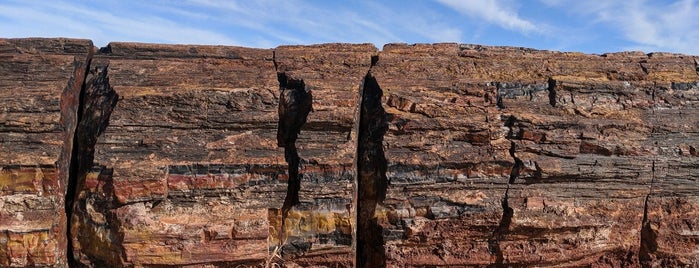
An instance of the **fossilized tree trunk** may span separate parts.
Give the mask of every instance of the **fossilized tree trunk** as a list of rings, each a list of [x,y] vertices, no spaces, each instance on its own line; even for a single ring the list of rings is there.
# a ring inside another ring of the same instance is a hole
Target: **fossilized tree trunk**
[[[699,63],[697,57],[677,54],[628,52],[597,55],[456,44],[413,45],[389,44],[380,51],[370,44],[332,44],[255,49],[236,47],[113,43],[98,51],[89,40],[53,39],[0,39],[0,266],[150,267],[173,266],[229,267],[277,262],[287,265],[341,267],[508,266],[689,266],[699,264]]]

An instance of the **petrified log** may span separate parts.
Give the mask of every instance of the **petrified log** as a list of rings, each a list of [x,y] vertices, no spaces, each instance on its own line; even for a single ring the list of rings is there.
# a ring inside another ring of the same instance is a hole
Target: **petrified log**
[[[254,49],[241,47],[112,43],[99,51],[87,40],[52,39],[0,39],[0,219],[0,266],[150,267],[173,266],[230,267],[276,263],[291,266],[364,267],[485,266],[689,266],[699,264],[699,130],[699,70],[697,57],[677,54],[628,52],[594,55],[517,48],[451,44],[417,45],[389,44],[380,51],[370,44],[332,44]]]
[[[79,96],[84,79],[89,57],[93,50],[92,41],[86,40],[32,38],[28,39],[0,39],[0,158],[0,266],[7,267],[38,266],[67,266],[66,252],[67,244],[67,221],[64,204],[72,149],[72,138],[66,140],[64,133],[73,132],[77,122],[76,114]]]

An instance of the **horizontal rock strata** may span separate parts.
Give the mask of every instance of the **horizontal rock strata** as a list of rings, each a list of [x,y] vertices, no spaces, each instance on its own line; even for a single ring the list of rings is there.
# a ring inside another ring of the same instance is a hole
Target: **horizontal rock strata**
[[[518,48],[452,44],[387,45],[380,51],[371,44],[330,44],[259,49],[223,46],[167,45],[116,42],[97,50],[89,40],[36,39],[0,39],[0,225],[0,267],[223,267],[281,265],[293,267],[578,266],[690,266],[699,264],[699,57],[677,54],[628,52],[593,55]]]
[[[93,49],[92,41],[86,40],[55,39],[0,39],[0,104],[0,266],[7,267],[40,266],[67,266],[66,252],[67,242],[67,221],[64,204],[72,147],[72,139],[65,139],[64,133],[75,127],[76,119],[71,113],[78,109],[78,99],[85,74],[86,62]]]

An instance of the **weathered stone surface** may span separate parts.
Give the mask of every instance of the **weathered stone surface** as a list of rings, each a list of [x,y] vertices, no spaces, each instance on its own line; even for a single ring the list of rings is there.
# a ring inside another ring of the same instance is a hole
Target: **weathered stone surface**
[[[291,267],[308,266],[342,267],[361,266],[415,267],[436,266],[696,266],[699,262],[699,182],[699,77],[696,57],[676,54],[628,52],[593,55],[516,48],[450,44],[418,45],[390,44],[379,51],[371,44],[333,44],[254,49],[236,47],[113,43],[96,53],[88,40],[48,39],[1,39],[0,48],[0,188],[0,266],[67,266],[68,262],[91,267],[229,267],[275,263]],[[312,94],[311,111],[306,116],[302,103]]]
[[[299,258],[296,263],[305,266],[317,264],[335,266],[351,267],[354,259],[351,248],[352,230],[348,224],[355,221],[351,220],[352,185],[356,175],[354,157],[356,153],[357,135],[355,127],[357,112],[358,91],[364,75],[370,69],[371,59],[378,51],[372,44],[351,45],[345,44],[328,44],[312,46],[283,46],[275,49],[275,64],[277,72],[296,79],[302,79],[313,95],[313,110],[308,116],[307,121],[296,143],[302,162],[300,170],[301,178],[300,203],[291,210],[290,216],[283,226],[292,233],[280,236],[289,243],[315,241],[306,255],[312,256]],[[333,216],[327,222],[336,228],[323,227],[327,224],[317,218],[321,215]],[[311,257],[327,250],[329,258],[315,258]],[[310,222],[313,227],[304,231],[304,222]],[[296,217],[309,213],[309,217]]]
[[[112,43],[94,58],[95,63],[108,62],[110,83],[119,96],[106,129],[95,145],[94,162],[83,200],[89,221],[83,221],[81,234],[94,238],[84,239],[76,253],[84,264],[95,266],[183,265],[207,263],[233,263],[264,260],[268,253],[268,204],[278,205],[284,197],[283,183],[278,181],[284,174],[283,163],[274,143],[274,133],[276,129],[276,82],[271,50],[250,49],[230,47],[174,46],[122,43]]]
[[[697,246],[693,239],[694,227],[665,227],[664,239],[658,237],[661,218],[674,221],[658,211],[666,199],[656,199],[660,192],[673,192],[673,196],[685,194],[695,197],[698,185],[693,175],[699,168],[699,160],[692,158],[690,145],[697,142],[694,82],[699,80],[691,57],[680,55],[618,53],[599,56],[525,49],[448,44],[431,45],[386,45],[373,70],[386,96],[384,105],[392,118],[385,139],[390,185],[385,207],[384,237],[389,265],[483,265],[501,263],[505,265],[591,265],[596,266],[649,264],[638,254],[650,256],[655,264],[696,264]],[[658,241],[684,241],[685,250],[669,253]],[[656,170],[660,162],[683,174],[659,176]],[[690,211],[693,198],[681,198],[686,205],[675,205],[675,210]],[[646,238],[641,230],[644,220],[650,222],[653,238]],[[650,240],[655,245],[645,252],[641,248],[641,240]],[[687,119],[679,121],[669,115],[686,115]],[[648,197],[647,214],[644,218],[646,196]]]
[[[91,238],[85,240],[80,259],[86,264],[153,265],[215,263],[230,265],[265,260],[282,239],[286,260],[298,255],[334,256],[329,259],[296,258],[295,262],[305,265],[318,263],[351,265],[351,232],[349,210],[352,188],[354,143],[351,132],[360,77],[368,69],[371,56],[377,52],[372,45],[329,45],[313,47],[282,47],[275,50],[198,46],[161,46],[145,44],[112,43],[94,58],[93,62],[109,61],[109,73],[111,84],[120,97],[109,121],[109,125],[95,147],[94,171],[87,176],[93,178],[85,198],[88,221],[81,224]],[[300,169],[302,190],[298,201],[283,222],[281,218],[282,201],[286,197],[287,165],[276,138],[278,120],[279,84],[277,72],[302,80],[314,96],[313,112],[309,115],[297,142],[301,163]],[[249,226],[252,222],[260,227],[248,236],[232,225]],[[179,214],[196,216],[177,218]]]
[[[0,136],[0,266],[7,267],[40,266],[66,266],[67,222],[64,207],[70,148],[65,144],[64,129],[74,127],[70,122],[60,122],[71,118],[62,118],[62,113],[68,112],[62,102],[62,93],[79,94],[84,65],[93,48],[90,40],[29,38],[31,39],[0,39]],[[68,154],[64,161],[58,161],[61,154]],[[74,84],[67,83],[71,76],[75,76]]]

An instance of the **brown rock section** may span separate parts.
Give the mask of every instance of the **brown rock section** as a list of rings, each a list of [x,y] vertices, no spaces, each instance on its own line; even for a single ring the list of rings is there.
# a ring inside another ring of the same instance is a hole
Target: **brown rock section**
[[[693,266],[699,264],[699,150],[699,73],[696,57],[676,54],[627,52],[599,55],[455,44],[414,45],[390,44],[380,52],[371,44],[332,44],[255,49],[237,47],[114,43],[93,53],[91,41],[62,39],[0,39],[0,184],[0,266],[67,266],[108,267],[229,267],[279,264],[292,267],[576,266],[615,267]],[[286,105],[302,91],[312,95],[312,110],[309,114]]]
[[[88,265],[186,265],[212,263],[219,265],[234,265],[256,263],[270,259],[272,252],[283,238],[281,256],[303,266],[318,264],[350,266],[352,260],[350,248],[352,239],[349,211],[354,173],[352,168],[355,145],[351,132],[359,83],[377,49],[370,45],[327,45],[312,47],[281,47],[273,50],[202,46],[167,46],[143,44],[112,43],[95,56],[94,62],[109,61],[109,73],[111,84],[121,97],[109,120],[109,126],[96,145],[93,173],[87,175],[85,219],[80,225],[85,238],[79,250],[79,259]],[[313,108],[296,141],[300,162],[299,170],[301,186],[297,202],[282,222],[281,208],[287,195],[288,165],[277,140],[280,79],[278,73],[302,81],[313,96]]]
[[[691,56],[668,54],[617,53],[598,56],[517,48],[446,44],[430,45],[386,45],[373,71],[384,91],[386,108],[391,118],[385,146],[390,184],[384,210],[384,236],[389,266],[515,265],[630,266],[696,264],[699,250],[696,240],[696,194],[698,185],[694,175],[699,169],[699,160],[690,153],[699,136],[696,131],[696,83],[699,79]],[[657,169],[662,162],[664,173]]]
[[[357,148],[356,118],[359,89],[364,76],[371,66],[371,58],[379,52],[372,44],[349,45],[345,44],[328,44],[311,46],[284,46],[274,49],[276,72],[293,79],[303,80],[305,86],[313,95],[313,111],[309,114],[296,143],[301,162],[299,173],[301,174],[299,198],[300,203],[292,208],[284,224],[285,233],[281,237],[305,254],[295,258],[293,262],[302,266],[321,265],[331,267],[352,267],[354,257],[351,246],[352,234],[351,206],[353,195],[353,182],[357,174],[354,161]],[[285,246],[284,251],[295,255],[295,250]]]
[[[276,128],[276,84],[271,50],[205,46],[172,46],[124,43],[112,43],[93,58],[96,63],[109,62],[109,83],[119,95],[107,128],[96,144],[92,171],[87,176],[84,196],[85,209],[75,238],[80,241],[76,256],[83,264],[96,267],[111,266],[187,265],[212,263],[233,264],[264,260],[268,255],[268,208],[283,199],[283,184],[278,181],[284,175],[283,160],[274,145],[274,132]]]
[[[77,103],[89,58],[93,48],[92,42],[88,40],[31,38],[27,39],[0,39],[0,139],[0,267],[48,266],[66,266],[67,222],[64,205],[71,149],[64,131],[75,127],[77,119],[70,115],[70,109]]]

